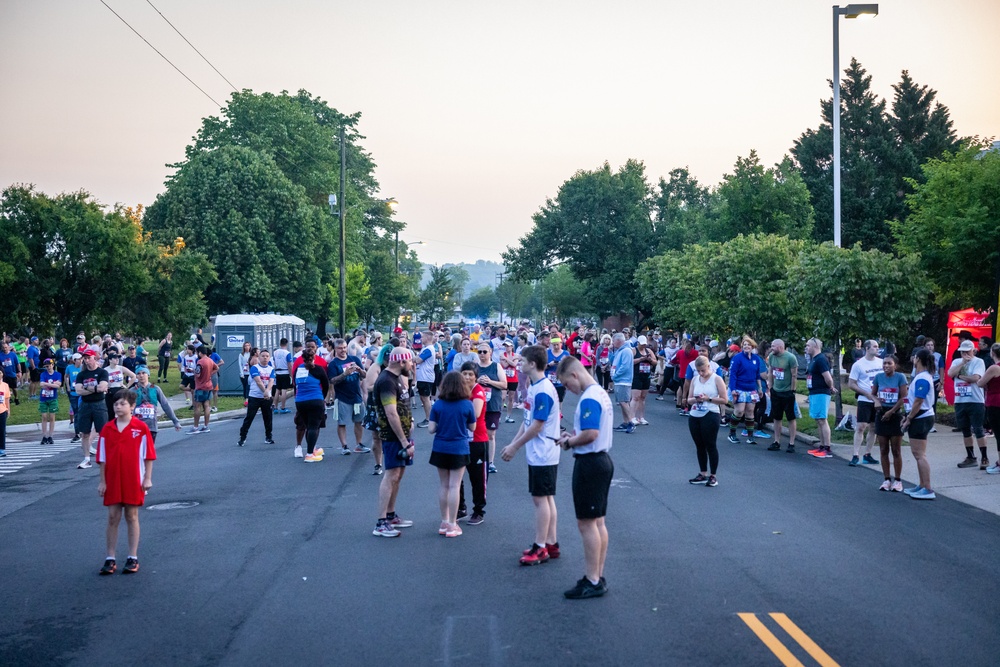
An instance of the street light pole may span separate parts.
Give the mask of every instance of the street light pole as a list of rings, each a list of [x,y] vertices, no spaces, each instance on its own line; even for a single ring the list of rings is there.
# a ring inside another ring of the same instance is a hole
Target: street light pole
[[[339,211],[340,225],[339,232],[340,238],[339,269],[339,333],[340,337],[346,337],[346,322],[345,318],[346,296],[346,232],[345,215],[346,163],[345,136],[344,126],[341,125],[339,133],[340,157]]]
[[[842,248],[841,229],[841,189],[840,118],[839,19],[842,14],[848,18],[857,18],[861,16],[878,16],[878,4],[852,4],[845,7],[833,6],[833,104],[832,113],[833,135],[833,167],[834,245]]]

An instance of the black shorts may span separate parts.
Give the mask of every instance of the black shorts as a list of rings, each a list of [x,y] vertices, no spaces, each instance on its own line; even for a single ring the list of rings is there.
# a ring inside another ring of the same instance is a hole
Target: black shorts
[[[434,379],[435,392],[436,394],[436,387],[440,385],[443,376],[441,368],[439,365],[435,365],[434,372],[435,370],[435,381]]]
[[[554,496],[556,492],[556,483],[557,479],[558,465],[538,466],[528,465],[529,477],[529,493],[534,497]]]
[[[426,397],[431,396],[434,392],[434,383],[425,381],[417,381],[417,388],[419,396]]]
[[[293,421],[298,430],[306,430],[310,428],[326,428],[327,416],[324,400],[318,399],[314,400],[300,401],[296,402],[296,409]]]
[[[650,375],[645,373],[635,373],[631,386],[632,390],[648,391],[650,387]]]
[[[292,388],[291,375],[287,374],[275,374],[275,387],[277,391],[283,391],[288,390]]]
[[[594,519],[606,516],[608,494],[614,471],[614,465],[607,452],[575,455],[572,483],[574,506],[577,519]]]
[[[862,424],[872,424],[875,420],[875,410],[874,403],[866,401],[862,401],[858,400],[856,407],[856,422]]]
[[[40,382],[41,370],[37,368],[32,368],[29,373],[29,382],[34,383]]]
[[[466,454],[453,454],[435,451],[432,451],[430,456],[429,463],[434,466],[440,469],[453,470],[461,469],[467,467],[470,462],[470,455]]]
[[[488,431],[497,431],[501,418],[502,413],[499,411],[494,412],[488,410],[485,414],[485,424]]]
[[[556,389],[559,402],[562,403],[565,398],[566,390],[563,385],[559,385],[554,388]]]
[[[771,408],[769,416],[773,420],[777,421],[782,420],[789,421],[795,421],[796,417],[795,412],[795,393],[791,391],[785,392],[771,391]]]
[[[895,414],[887,420],[883,421],[882,416],[889,410],[883,409],[876,412],[874,424],[876,436],[891,437],[903,436],[901,425],[902,417],[898,410]]]
[[[191,376],[181,374],[181,378],[180,385],[183,389],[184,387],[193,389],[195,385],[195,378],[192,374]]]
[[[926,440],[929,433],[934,424],[934,415],[912,420],[907,428],[910,439],[922,440]]]

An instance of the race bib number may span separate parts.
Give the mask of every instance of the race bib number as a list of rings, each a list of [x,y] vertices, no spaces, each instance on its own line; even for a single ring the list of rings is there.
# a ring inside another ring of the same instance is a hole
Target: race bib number
[[[886,389],[879,389],[878,396],[880,402],[891,405],[896,403],[898,400],[898,391],[894,388],[888,388]]]
[[[963,381],[956,380],[954,385],[955,387],[955,392],[956,396],[963,397],[972,397],[972,389],[971,385]]]
[[[782,382],[785,378],[785,370],[780,368],[772,367],[774,379]]]
[[[144,420],[151,420],[155,418],[156,412],[155,407],[147,403],[137,406],[135,410],[135,415]]]
[[[44,388],[41,391],[41,398],[44,400],[50,400],[56,397],[56,390]]]
[[[89,378],[84,380],[82,384],[85,389],[92,390],[96,389],[98,383],[96,378]]]
[[[113,371],[109,373],[109,383],[114,385],[118,385],[122,383],[123,379],[123,373],[120,371]]]
[[[639,366],[639,371],[642,373],[649,373],[651,369],[651,368],[650,364],[646,363],[640,363]]]
[[[813,385],[812,384],[812,379],[811,375],[807,375],[806,380],[806,385],[808,389],[811,389]]]
[[[295,377],[296,381],[305,380],[309,375],[309,370],[303,366],[301,366],[297,369]]]
[[[249,374],[249,366],[248,364],[244,364],[242,368],[242,372],[244,376]]]
[[[507,368],[505,372],[506,372],[506,377],[510,379],[513,379],[516,375],[516,370],[513,368]]]
[[[557,375],[555,371],[549,371],[547,374],[548,379],[552,382],[555,383],[557,382]]]
[[[491,399],[492,395],[492,389],[490,388],[485,388],[485,400],[488,401]]]

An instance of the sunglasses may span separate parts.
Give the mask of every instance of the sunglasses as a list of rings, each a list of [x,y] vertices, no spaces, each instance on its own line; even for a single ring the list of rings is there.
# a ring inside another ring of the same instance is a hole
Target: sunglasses
[[[488,350],[477,350],[478,354],[488,354],[491,352]]]

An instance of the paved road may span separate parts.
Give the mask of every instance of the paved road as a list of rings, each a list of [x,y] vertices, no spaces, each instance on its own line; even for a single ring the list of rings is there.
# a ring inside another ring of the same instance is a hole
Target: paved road
[[[559,479],[561,559],[531,569],[517,566],[517,554],[531,542],[532,514],[523,455],[490,478],[488,520],[453,541],[437,536],[436,473],[427,463],[427,434],[418,432],[418,462],[404,479],[399,510],[417,524],[394,541],[372,537],[377,484],[370,455],[328,456],[322,464],[307,465],[291,457],[291,445],[265,447],[257,424],[246,448],[235,448],[236,422],[213,423],[213,433],[193,437],[164,431],[148,504],[197,501],[196,508],[142,512],[141,572],[135,576],[99,577],[105,512],[96,493],[96,471],[76,471],[77,452],[61,454],[0,479],[0,555],[7,567],[0,610],[0,664],[117,664],[125,660],[160,665],[334,664],[637,665],[996,665],[999,648],[995,562],[1000,549],[1000,517],[945,498],[926,503],[876,491],[879,475],[872,470],[723,442],[718,488],[687,485],[697,466],[684,421],[661,402],[648,408],[653,425],[614,439],[615,480],[610,503],[609,595],[598,600],[566,601],[560,596],[583,572],[570,492],[571,461],[565,453]],[[281,416],[275,429],[279,444],[291,442],[291,416]],[[500,440],[509,440],[515,426],[504,424]],[[332,432],[325,432],[326,449],[333,454]]]

